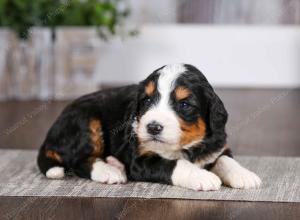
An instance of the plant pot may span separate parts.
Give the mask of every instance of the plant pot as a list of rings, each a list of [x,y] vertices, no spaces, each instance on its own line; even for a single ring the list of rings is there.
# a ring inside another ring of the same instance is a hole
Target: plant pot
[[[101,42],[101,41],[95,28],[66,28],[62,27],[57,29],[56,30],[55,53],[55,84],[54,97],[57,99],[72,99],[85,94],[96,91],[98,88],[98,82],[96,76],[97,59]]]

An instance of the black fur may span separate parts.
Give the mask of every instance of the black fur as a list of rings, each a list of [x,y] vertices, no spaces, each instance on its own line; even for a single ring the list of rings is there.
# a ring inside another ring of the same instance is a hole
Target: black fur
[[[206,123],[208,130],[205,139],[197,146],[195,146],[185,151],[185,153],[190,160],[193,161],[202,157],[204,157],[223,148],[226,144],[226,140],[227,136],[225,131],[225,127],[228,118],[228,114],[225,108],[223,103],[214,91],[203,74],[199,70],[194,67],[190,65],[186,65],[189,71],[185,74],[191,89],[197,93],[197,97],[201,107],[199,111],[202,116],[206,121]]]
[[[39,152],[38,159],[38,166],[44,175],[50,167],[59,166],[64,167],[66,172],[73,171],[77,175],[84,178],[90,178],[91,166],[91,161],[97,157],[104,158],[111,155],[119,159],[125,166],[128,179],[132,180],[158,182],[171,184],[171,177],[173,170],[176,165],[176,160],[165,159],[155,153],[140,155],[138,151],[139,141],[132,127],[134,120],[142,116],[148,109],[150,105],[156,102],[159,98],[157,91],[150,99],[144,92],[145,85],[150,81],[157,83],[160,68],[152,73],[148,78],[139,84],[108,90],[96,92],[82,97],[68,105],[51,127]],[[227,113],[223,104],[201,72],[191,65],[185,65],[187,71],[180,77],[176,81],[176,85],[183,85],[188,88],[193,92],[193,96],[185,101],[189,104],[182,111],[180,103],[172,102],[173,107],[180,117],[188,123],[192,123],[199,117],[203,118],[207,127],[207,131],[204,140],[198,145],[186,150],[182,151],[183,155],[192,162],[200,159],[211,153],[218,151],[224,147],[226,143],[225,125],[227,121]],[[91,133],[89,127],[90,120],[100,120],[103,136],[104,148],[102,153],[97,155],[93,155],[93,147],[91,141]],[[57,153],[61,160],[56,160],[46,155],[50,151]]]

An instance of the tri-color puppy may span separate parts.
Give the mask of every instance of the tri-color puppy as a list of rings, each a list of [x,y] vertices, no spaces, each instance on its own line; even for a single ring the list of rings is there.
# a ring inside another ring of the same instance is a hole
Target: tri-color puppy
[[[71,171],[80,177],[87,178],[103,183],[111,184],[118,183],[125,183],[127,180],[157,182],[189,188],[195,190],[218,190],[223,182],[227,186],[244,189],[257,187],[262,183],[257,175],[241,166],[233,159],[230,151],[226,144],[225,125],[227,121],[227,113],[222,102],[216,94],[204,75],[192,65],[176,64],[164,66],[156,70],[146,79],[138,84],[94,93],[82,97],[67,106],[50,129],[38,155],[38,164],[41,172],[49,178],[63,178],[67,172]]]

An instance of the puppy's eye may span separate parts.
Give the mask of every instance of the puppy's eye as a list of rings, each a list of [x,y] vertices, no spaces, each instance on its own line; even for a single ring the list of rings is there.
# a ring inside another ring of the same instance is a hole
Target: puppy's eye
[[[184,102],[180,102],[179,105],[180,109],[185,110],[189,108],[190,106],[188,103],[183,101]]]
[[[148,97],[144,99],[144,104],[147,105],[151,105],[152,101],[152,98]]]

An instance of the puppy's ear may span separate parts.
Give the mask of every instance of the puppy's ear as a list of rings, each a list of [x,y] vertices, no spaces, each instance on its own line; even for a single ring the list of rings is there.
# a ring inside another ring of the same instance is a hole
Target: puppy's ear
[[[208,121],[209,131],[206,142],[216,146],[213,147],[219,148],[223,147],[226,143],[226,139],[227,137],[225,129],[226,123],[227,123],[228,115],[223,103],[216,93],[214,91],[211,87],[207,89],[209,90],[207,94],[208,100]]]
[[[210,103],[209,104],[209,124],[212,132],[220,134],[225,133],[225,126],[227,122],[228,116],[228,114],[225,108],[223,103],[216,93],[213,90],[213,96]]]
[[[130,95],[132,98],[127,108],[127,117],[133,119],[137,116],[138,108],[138,104],[140,93],[141,84],[137,84],[135,89],[134,89]]]
[[[136,121],[138,114],[138,105],[140,89],[140,85],[136,85],[135,87],[129,95],[131,97],[132,97],[126,109],[126,112],[124,121],[126,121],[125,134],[124,144],[125,143],[130,144],[134,144],[136,141],[136,136],[135,131]]]

